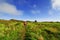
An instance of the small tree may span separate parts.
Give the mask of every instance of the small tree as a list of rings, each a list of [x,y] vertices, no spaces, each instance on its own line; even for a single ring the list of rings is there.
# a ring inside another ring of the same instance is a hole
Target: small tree
[[[34,21],[37,22],[37,20]]]

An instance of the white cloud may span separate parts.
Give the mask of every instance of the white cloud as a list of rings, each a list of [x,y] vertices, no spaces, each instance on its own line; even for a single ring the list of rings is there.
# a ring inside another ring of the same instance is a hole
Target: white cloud
[[[8,0],[0,0],[0,4],[6,2]]]
[[[0,3],[0,12],[1,12],[13,15],[22,15],[23,13],[23,11],[21,10],[17,10],[17,8],[13,5],[3,2],[4,3]]]
[[[60,10],[60,0],[52,0],[52,8],[55,9]]]
[[[60,15],[60,0],[51,0],[51,5],[52,7],[49,11],[49,15],[53,15],[51,16],[55,15],[58,16],[56,15]]]
[[[39,14],[40,12],[40,10],[31,10],[31,13],[35,14]]]

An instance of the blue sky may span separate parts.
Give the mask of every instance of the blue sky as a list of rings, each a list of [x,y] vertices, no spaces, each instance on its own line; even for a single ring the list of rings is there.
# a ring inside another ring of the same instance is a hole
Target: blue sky
[[[25,20],[31,20],[34,21],[32,20],[45,21],[60,21],[60,0],[0,0],[0,19],[12,19]]]

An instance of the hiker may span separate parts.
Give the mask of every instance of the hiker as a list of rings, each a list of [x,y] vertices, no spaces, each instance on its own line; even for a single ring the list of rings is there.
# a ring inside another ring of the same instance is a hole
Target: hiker
[[[27,24],[27,22],[25,21],[23,23],[25,27]]]

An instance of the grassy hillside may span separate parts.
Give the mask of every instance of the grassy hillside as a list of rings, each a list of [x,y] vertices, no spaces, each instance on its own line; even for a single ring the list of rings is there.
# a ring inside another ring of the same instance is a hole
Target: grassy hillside
[[[60,40],[60,23],[58,22],[33,22],[27,21],[27,24],[25,26],[23,21],[16,20],[10,19],[12,20],[0,20],[0,40]]]

